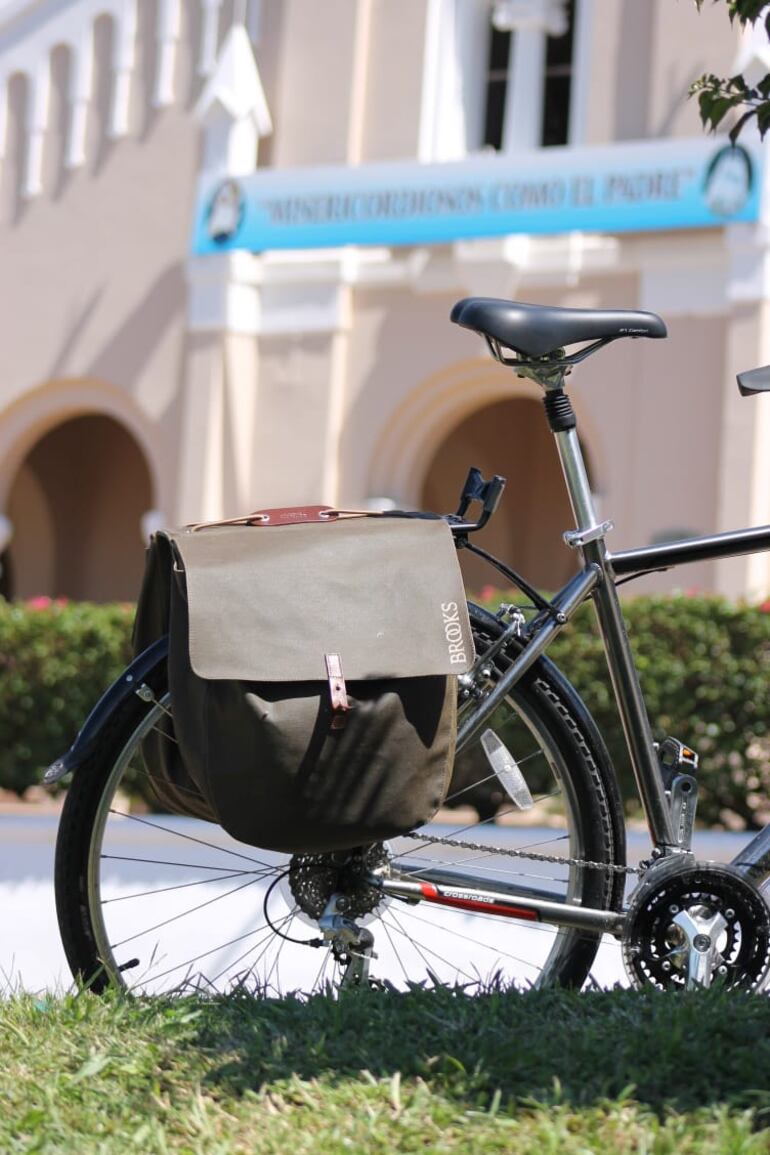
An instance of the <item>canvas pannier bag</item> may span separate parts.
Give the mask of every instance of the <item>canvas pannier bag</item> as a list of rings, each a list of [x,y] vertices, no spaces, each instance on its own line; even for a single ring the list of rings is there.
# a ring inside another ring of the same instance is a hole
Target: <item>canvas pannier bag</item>
[[[167,631],[169,635],[169,685],[174,733],[153,731],[143,743],[145,763],[161,802],[174,811],[215,821],[243,843],[279,851],[316,853],[362,845],[402,834],[430,819],[444,800],[451,774],[456,733],[456,677],[469,669],[475,659],[461,576],[450,529],[443,520],[386,516],[336,517],[293,524],[290,511],[281,511],[283,524],[223,524],[157,533],[150,546],[133,639],[138,652]]]

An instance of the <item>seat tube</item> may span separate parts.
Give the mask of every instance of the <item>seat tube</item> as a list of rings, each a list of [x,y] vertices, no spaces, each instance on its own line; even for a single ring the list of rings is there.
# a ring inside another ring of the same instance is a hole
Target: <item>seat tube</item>
[[[569,400],[560,387],[546,387],[545,406],[555,441],[577,529],[564,535],[568,545],[579,550],[584,563],[597,566],[603,576],[592,595],[614,694],[621,720],[632,769],[653,843],[664,852],[676,847],[670,811],[654,746],[652,732],[604,540],[606,532],[613,527],[611,522],[599,522],[576,427],[576,420]]]

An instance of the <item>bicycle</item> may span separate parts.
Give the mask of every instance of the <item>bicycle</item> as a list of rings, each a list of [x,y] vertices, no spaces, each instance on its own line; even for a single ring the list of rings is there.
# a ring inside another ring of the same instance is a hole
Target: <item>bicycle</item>
[[[435,823],[391,843],[337,854],[281,856],[234,843],[214,826],[203,832],[187,819],[131,813],[121,801],[123,784],[142,780],[141,743],[154,727],[173,737],[173,704],[168,693],[163,639],[139,656],[97,704],[69,752],[48,770],[48,783],[75,771],[62,813],[56,850],[55,887],[61,937],[73,974],[97,991],[113,983],[142,992],[243,987],[271,994],[332,990],[351,985],[449,984],[469,991],[493,984],[583,986],[604,935],[619,943],[630,982],[670,989],[722,983],[729,988],[759,990],[770,969],[770,910],[760,889],[770,875],[770,825],[755,836],[729,867],[696,860],[691,848],[697,791],[696,754],[675,738],[655,746],[615,587],[620,579],[701,559],[770,549],[770,526],[611,553],[604,542],[612,523],[598,519],[564,381],[573,366],[615,339],[666,336],[665,323],[653,313],[559,309],[472,297],[455,305],[450,319],[484,337],[494,358],[540,385],[573,510],[576,527],[563,535],[583,564],[556,596],[545,598],[512,569],[470,541],[498,506],[505,480],[471,470],[457,513],[448,517],[458,545],[484,556],[529,598],[529,613],[512,604],[495,614],[469,606],[478,657],[470,673],[458,679],[460,718],[452,805],[480,784],[494,782],[507,799],[497,818],[448,829]],[[615,775],[601,735],[575,690],[544,653],[586,599],[594,604],[631,765],[650,834],[651,852],[642,863],[626,865],[623,812]],[[770,390],[770,367],[739,376],[742,393]],[[146,843],[140,853],[127,853],[137,835]],[[467,518],[474,502],[482,507],[476,521]],[[627,903],[623,894],[628,880],[635,882]]]

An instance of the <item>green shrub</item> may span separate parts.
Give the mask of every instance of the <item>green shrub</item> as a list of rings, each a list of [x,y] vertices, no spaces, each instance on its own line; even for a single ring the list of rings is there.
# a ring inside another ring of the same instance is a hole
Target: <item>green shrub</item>
[[[633,598],[623,605],[656,738],[671,734],[692,745],[701,756],[699,817],[708,823],[740,821],[752,827],[764,822],[764,810],[770,810],[770,613],[765,608],[736,605],[715,597],[666,596]],[[26,605],[0,603],[0,786],[20,793],[38,780],[42,769],[69,745],[92,705],[129,660],[133,607],[46,603],[41,599]],[[591,608],[584,607],[572,625],[557,639],[549,653],[583,695],[604,736],[616,766],[629,807],[634,806],[635,791]]]
[[[763,812],[770,811],[770,614],[762,607],[739,606],[719,597],[677,595],[635,598],[623,603],[633,651],[656,740],[671,735],[692,746],[700,755],[699,819],[710,824],[742,822],[751,827],[764,824]],[[573,623],[556,641],[548,653],[582,694],[606,741],[629,806],[637,796],[592,609],[584,606]]]
[[[130,634],[134,611],[132,606],[53,602],[40,598],[26,604],[0,603],[0,786],[21,794],[29,785],[39,782],[42,769],[68,748],[94,703],[130,659]]]

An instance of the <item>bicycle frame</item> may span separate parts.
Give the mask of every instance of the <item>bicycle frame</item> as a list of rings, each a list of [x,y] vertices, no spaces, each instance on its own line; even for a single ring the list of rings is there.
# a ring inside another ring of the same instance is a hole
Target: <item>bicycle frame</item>
[[[551,424],[576,526],[564,534],[566,542],[580,553],[584,566],[552,599],[550,611],[541,611],[523,632],[526,644],[486,698],[473,711],[458,732],[458,749],[479,731],[518,680],[530,668],[588,598],[593,600],[611,681],[637,789],[650,832],[653,860],[683,853],[674,834],[671,813],[617,591],[616,578],[622,575],[636,576],[696,561],[770,550],[770,525],[613,553],[606,549],[605,537],[613,522],[599,522],[576,428],[556,428]],[[408,871],[384,883],[385,891],[411,901],[426,901],[456,908],[617,934],[623,929],[623,915],[554,901],[545,892],[498,885],[488,890],[473,874],[432,868],[411,879]],[[770,823],[741,852],[731,865],[758,885],[770,877]],[[536,377],[547,393],[561,388],[561,382]],[[501,648],[518,629],[515,622],[493,648]],[[477,666],[489,657],[482,655]]]

